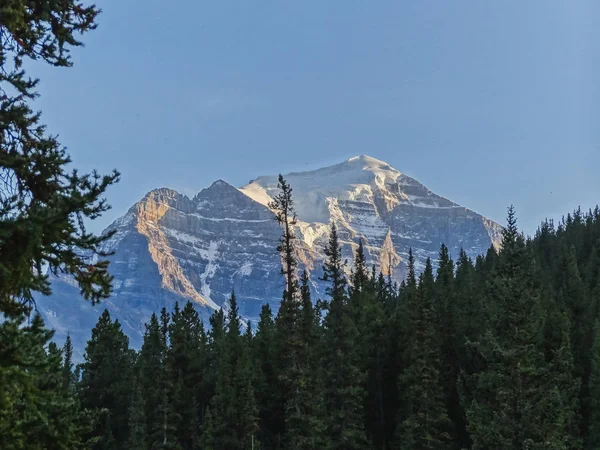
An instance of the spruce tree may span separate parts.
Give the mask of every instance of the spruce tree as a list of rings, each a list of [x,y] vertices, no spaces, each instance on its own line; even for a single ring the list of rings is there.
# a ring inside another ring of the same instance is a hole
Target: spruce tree
[[[69,414],[77,409],[69,406],[68,415],[59,410],[69,400],[62,379],[58,385],[51,384],[37,385],[45,376],[54,378],[57,351],[42,356],[41,348],[46,330],[37,330],[23,324],[24,319],[32,310],[34,294],[51,294],[50,275],[60,273],[71,276],[78,285],[84,297],[94,302],[109,296],[111,289],[105,253],[101,251],[101,244],[112,236],[112,232],[98,237],[84,227],[87,219],[95,219],[109,208],[103,197],[106,188],[118,180],[117,172],[103,177],[95,172],[85,176],[72,169],[70,157],[54,136],[48,133],[41,120],[41,114],[32,110],[39,81],[27,72],[36,67],[31,61],[44,62],[51,66],[68,67],[72,65],[70,54],[71,48],[82,46],[81,35],[95,28],[99,10],[94,6],[71,0],[61,2],[41,1],[30,2],[20,1],[4,2],[1,8],[0,77],[0,319],[0,429],[0,441],[3,448],[79,448],[73,439],[72,430],[59,422],[64,419],[77,423]]]
[[[133,391],[129,409],[129,434],[126,448],[129,450],[144,450],[148,449],[148,438],[146,432],[146,412],[145,403],[141,387],[137,381]]]
[[[73,390],[74,386],[73,363],[72,364],[73,351],[72,342],[69,334],[67,337],[63,349],[63,360],[62,369],[63,377],[62,379],[63,387],[66,391]]]
[[[218,447],[215,447],[214,432],[214,423],[212,414],[209,406],[208,405],[204,414],[204,419],[199,444],[199,448],[203,450],[214,450]]]
[[[254,364],[256,368],[256,396],[258,408],[259,424],[258,438],[267,449],[276,447],[277,435],[281,429],[277,415],[280,406],[279,391],[277,387],[275,329],[272,311],[269,305],[265,304],[261,309],[260,317],[253,343]]]
[[[508,217],[508,223],[502,234],[502,249],[493,268],[492,277],[487,289],[486,302],[490,305],[489,328],[473,346],[485,362],[485,366],[477,376],[477,382],[473,400],[468,411],[469,430],[473,441],[473,449],[504,448],[524,449],[535,448],[567,448],[561,438],[556,438],[557,432],[561,435],[567,434],[568,424],[565,420],[564,407],[557,385],[546,365],[540,348],[542,320],[538,290],[533,281],[531,265],[532,259],[517,228],[514,210],[510,207]],[[550,415],[546,414],[550,404],[555,409]]]
[[[123,450],[128,437],[130,387],[132,382],[132,372],[133,356],[129,346],[129,341],[123,332],[118,321],[112,322],[109,311],[105,309],[92,331],[92,335],[85,349],[81,381],[79,385],[79,392],[82,406],[87,409],[101,413],[101,418],[91,436],[105,436],[104,443],[98,444],[93,448],[100,448],[108,442],[114,442],[115,448]]]
[[[138,376],[138,380],[144,401],[145,433],[147,437],[147,447],[162,445],[173,441],[174,415],[169,400],[172,394],[172,381],[166,371],[166,363],[167,349],[165,340],[159,320],[156,314],[152,314],[150,321],[146,326],[143,344],[136,363],[136,369]]]
[[[200,423],[202,413],[208,404],[209,399],[206,393],[205,367],[207,362],[206,347],[206,336],[203,325],[197,312],[191,302],[187,302],[183,309],[173,313],[169,327],[169,345],[166,358],[166,373],[173,386],[173,394],[170,404],[170,409],[176,413],[174,417],[175,439],[182,449],[192,449],[199,437]]]
[[[443,243],[439,253],[438,267],[435,282],[433,308],[434,308],[436,325],[441,363],[439,367],[441,379],[444,386],[444,399],[447,412],[450,420],[447,432],[452,438],[454,446],[459,449],[467,447],[469,443],[468,434],[466,430],[466,413],[460,402],[458,387],[460,368],[458,354],[464,338],[457,335],[458,322],[460,313],[455,286],[454,273],[454,263],[450,257],[448,249]]]
[[[277,359],[276,364],[281,403],[277,414],[280,418],[279,428],[275,433],[280,436],[276,439],[288,448],[301,449],[319,448],[321,438],[319,429],[320,421],[319,413],[320,407],[320,399],[317,389],[312,365],[314,361],[311,345],[315,338],[313,328],[315,321],[306,278],[302,294],[298,282],[294,227],[296,223],[296,218],[291,188],[280,174],[278,186],[280,192],[274,199],[270,206],[275,212],[276,218],[283,230],[278,249],[283,263],[282,272],[285,278],[286,284],[275,325],[276,329]]]
[[[395,447],[402,450],[425,449],[444,449],[449,447],[449,439],[448,430],[449,420],[447,416],[445,400],[445,391],[440,370],[442,362],[439,351],[433,307],[434,289],[434,280],[431,262],[428,258],[417,288],[406,297],[407,307],[407,328],[410,332],[404,351],[404,361],[406,366],[399,378],[399,389],[401,393],[402,407],[396,432]]]
[[[0,360],[5,367],[11,367],[10,371],[0,368],[0,440],[3,450],[42,450],[50,448],[83,449],[91,428],[91,422],[88,414],[81,409],[71,390],[66,390],[63,384],[64,370],[62,353],[55,343],[50,342],[54,333],[46,329],[40,315],[36,314],[28,325],[21,319],[17,320],[9,319],[0,323],[0,343],[11,343],[7,345],[0,345]]]
[[[386,323],[384,310],[385,302],[384,298],[378,298],[376,291],[376,274],[374,266],[371,275],[369,274],[362,240],[360,240],[355,254],[349,298],[349,304],[358,334],[358,342],[357,349],[361,372],[365,374],[362,387],[365,392],[364,411],[365,431],[374,448],[384,448],[386,443],[385,404],[387,399],[384,390],[386,350],[387,345],[385,327]]]
[[[328,246],[324,249],[327,259],[324,264],[324,280],[328,282],[327,293],[330,298],[329,310],[324,320],[323,363],[324,394],[328,418],[327,423],[327,432],[331,449],[363,449],[368,447],[364,429],[364,412],[363,408],[364,392],[362,385],[365,374],[361,372],[357,354],[358,333],[351,312],[346,291],[346,279],[336,226],[332,223]]]
[[[41,123],[41,115],[31,110],[31,104],[38,95],[36,91],[39,80],[29,76],[24,68],[25,61],[43,61],[52,66],[68,67],[72,65],[70,49],[81,45],[80,35],[94,29],[99,11],[94,5],[87,6],[73,0],[61,2],[39,1],[34,3],[18,1],[3,5],[1,21],[3,36],[0,46],[0,90],[2,94],[0,104],[0,134],[1,138],[0,165],[1,172],[0,219],[2,230],[0,234],[0,312],[14,317],[28,311],[35,291],[48,295],[51,291],[48,273],[64,272],[74,277],[84,296],[94,302],[109,295],[111,278],[107,271],[108,264],[99,245],[112,235],[97,236],[85,230],[84,219],[94,219],[107,210],[108,206],[102,197],[107,187],[117,181],[118,173],[102,177],[95,172],[89,175],[81,175],[69,167],[71,161],[66,151]],[[95,263],[92,257],[95,254],[100,257]],[[83,252],[74,249],[89,250]]]
[[[246,449],[251,443],[257,431],[257,417],[256,404],[252,382],[252,371],[251,362],[248,356],[249,352],[244,338],[241,334],[241,325],[236,298],[233,292],[229,302],[229,309],[227,315],[227,330],[220,348],[220,355],[215,395],[212,400],[211,409],[213,416],[214,444],[216,449]]]
[[[285,406],[286,424],[284,440],[287,449],[327,449],[327,442],[325,434],[325,413],[323,401],[322,383],[319,377],[318,357],[317,350],[319,335],[317,329],[317,321],[311,300],[308,273],[303,271],[300,288],[301,310],[297,319],[296,328],[297,341],[296,354],[296,366],[293,372],[293,390]]]
[[[589,380],[589,394],[590,402],[589,406],[591,411],[589,425],[589,431],[585,448],[589,450],[600,448],[600,321],[596,320],[594,327],[594,340],[592,348],[591,373]]]

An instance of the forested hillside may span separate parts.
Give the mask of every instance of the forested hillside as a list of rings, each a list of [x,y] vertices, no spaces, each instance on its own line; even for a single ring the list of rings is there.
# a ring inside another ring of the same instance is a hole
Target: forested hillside
[[[600,209],[569,214],[557,225],[546,221],[531,239],[518,231],[515,211],[510,207],[500,246],[473,260],[463,251],[454,262],[446,245],[418,271],[410,250],[405,279],[398,285],[394,279],[367,265],[362,241],[357,250],[351,271],[347,270],[335,224],[331,224],[321,280],[327,287],[324,298],[311,298],[309,274],[299,271],[292,190],[281,175],[270,205],[282,233],[277,248],[281,262],[281,304],[276,316],[265,303],[255,329],[241,318],[235,294],[204,325],[192,303],[156,312],[147,323],[141,351],[132,350],[119,322],[106,310],[93,329],[81,364],[74,365],[71,339],[60,350],[37,310],[34,294],[51,294],[51,276],[66,275],[80,290],[82,300],[95,304],[111,297],[113,280],[104,246],[116,230],[97,237],[85,225],[109,209],[103,195],[120,174],[83,174],[71,169],[71,159],[54,135],[49,134],[32,105],[39,80],[25,72],[25,62],[36,61],[59,67],[71,67],[70,49],[81,46],[80,35],[95,28],[98,9],[75,0],[10,0],[0,4],[0,450],[213,450],[352,449],[595,450],[600,449]]]
[[[227,310],[215,312],[206,329],[191,303],[156,313],[148,324],[140,353],[131,350],[119,324],[106,311],[92,332],[83,363],[73,372],[68,342],[63,354],[51,344],[48,351],[42,350],[50,335],[39,335],[41,318],[34,319],[30,335],[38,335],[38,355],[55,362],[43,378],[57,380],[53,395],[66,397],[76,408],[68,411],[83,424],[80,437],[95,449],[138,449],[161,448],[194,449],[502,449],[596,449],[600,447],[600,344],[600,210],[569,214],[557,227],[546,221],[532,239],[518,232],[514,209],[509,210],[500,253],[493,250],[473,261],[464,254],[454,262],[443,245],[434,271],[431,260],[418,276],[410,258],[408,276],[400,285],[365,265],[361,244],[350,278],[345,277],[336,228],[332,225],[324,272],[329,288],[325,299],[310,299],[307,274],[297,274],[292,226],[294,214],[290,187],[280,178],[281,192],[273,204],[283,230],[280,246],[285,284],[280,311],[276,318],[265,304],[256,330],[241,321],[234,292]]]

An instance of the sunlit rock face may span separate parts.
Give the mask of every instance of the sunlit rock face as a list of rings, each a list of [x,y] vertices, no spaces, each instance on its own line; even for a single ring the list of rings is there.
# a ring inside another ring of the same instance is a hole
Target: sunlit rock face
[[[94,308],[80,298],[70,279],[62,278],[55,280],[53,296],[38,299],[38,307],[51,327],[56,328],[58,340],[70,332],[78,350],[82,350],[101,311],[106,308],[120,321],[135,348],[140,346],[146,320],[163,307],[172,310],[176,301],[194,303],[205,321],[216,308],[227,307],[227,300],[232,290],[236,293],[242,315],[256,320],[262,304],[268,303],[277,311],[284,285],[279,254],[275,251],[281,231],[268,204],[277,192],[277,176],[264,176],[239,189],[219,179],[192,199],[167,188],[154,189],[106,229],[116,232],[104,245],[104,250],[112,251],[111,270],[114,275],[114,295]],[[409,248],[413,250],[418,270],[423,268],[427,257],[436,260],[441,243],[446,243],[455,259],[462,247],[473,258],[499,242],[501,229],[498,224],[429,191],[426,187],[383,162],[366,156],[358,156],[339,164],[313,171],[284,175],[292,187],[298,219],[296,229],[298,257],[301,269],[306,269],[311,276],[314,299],[324,295],[324,287],[320,279],[330,223],[335,222],[338,228],[344,256],[350,268],[359,239],[364,243],[368,262],[399,281],[404,277]]]

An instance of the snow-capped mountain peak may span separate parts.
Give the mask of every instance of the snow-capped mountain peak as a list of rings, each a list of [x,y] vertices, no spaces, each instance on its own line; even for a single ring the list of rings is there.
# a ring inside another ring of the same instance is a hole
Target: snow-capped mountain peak
[[[111,272],[114,276],[114,295],[97,308],[80,299],[78,290],[66,278],[54,282],[54,296],[38,298],[38,309],[48,311],[47,318],[59,337],[69,332],[79,349],[83,346],[98,315],[105,306],[122,323],[134,346],[139,346],[146,322],[152,313],[164,306],[171,311],[175,302],[192,301],[205,320],[215,309],[224,306],[231,292],[235,290],[242,315],[256,319],[263,303],[269,303],[277,311],[284,285],[280,258],[276,250],[281,232],[268,203],[278,192],[276,175],[259,177],[240,189],[219,179],[191,198],[167,188],[155,189],[130,208],[126,215],[109,226],[115,233],[102,249],[115,252],[111,259]],[[309,171],[284,174],[291,187],[298,217],[296,248],[301,268],[308,270],[313,283],[315,299],[324,295],[324,285],[320,282],[330,222],[336,222],[344,257],[352,264],[353,255],[359,240],[363,241],[368,262],[399,280],[404,276],[409,248],[413,251],[418,271],[429,257],[435,261],[441,244],[445,243],[455,258],[462,247],[471,257],[480,254],[499,241],[501,227],[493,222],[432,192],[420,183],[384,162],[362,154],[331,166]]]
[[[454,207],[458,205],[433,193],[420,183],[402,173],[385,162],[365,155],[353,157],[339,164],[311,171],[287,173],[283,176],[292,187],[296,204],[296,209],[299,219],[308,222],[328,223],[334,216],[335,200],[371,203],[375,206],[375,213],[382,214],[390,211],[399,204],[433,208],[440,207]],[[277,192],[277,175],[259,177],[240,189],[249,197],[266,206]]]

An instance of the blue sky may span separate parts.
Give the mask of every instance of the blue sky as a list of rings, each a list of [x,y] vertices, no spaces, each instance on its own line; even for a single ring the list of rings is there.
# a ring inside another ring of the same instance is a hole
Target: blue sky
[[[154,187],[169,186],[191,195],[220,177],[239,187],[259,175],[320,167],[361,153],[373,156],[418,179],[434,191],[502,223],[509,203],[516,205],[521,227],[531,234],[544,217],[559,217],[579,205],[587,209],[600,201],[600,3],[595,0],[559,1],[540,0],[487,2],[307,0],[217,1],[96,1],[103,10],[97,30],[85,37],[86,47],[74,53],[75,68],[60,69],[34,64],[32,73],[42,78],[38,103],[51,132],[58,133],[80,169],[121,170],[123,180],[107,194],[114,209],[93,227],[97,232]]]

